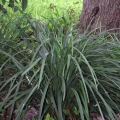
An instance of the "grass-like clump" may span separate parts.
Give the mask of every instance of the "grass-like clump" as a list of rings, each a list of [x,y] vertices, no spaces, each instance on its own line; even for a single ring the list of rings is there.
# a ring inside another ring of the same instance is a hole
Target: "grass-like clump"
[[[1,96],[4,96],[4,101],[1,101],[0,109],[4,114],[4,109],[12,105],[10,116],[13,117],[13,114],[16,114],[16,119],[18,120],[24,117],[29,105],[34,104],[40,104],[40,108],[38,105],[38,120],[47,119],[46,116],[48,116],[52,119],[62,120],[71,119],[79,119],[86,120],[84,119],[90,120],[92,112],[98,113],[104,120],[107,116],[112,119],[117,119],[116,113],[118,113],[120,109],[119,105],[120,99],[119,93],[120,89],[120,53],[117,51],[120,51],[120,43],[116,41],[111,37],[107,38],[106,33],[100,33],[102,34],[88,36],[87,34],[79,35],[78,34],[75,26],[69,27],[65,33],[62,25],[58,27],[58,22],[54,21],[54,24],[51,23],[53,29],[49,28],[48,24],[38,20],[31,20],[27,18],[27,26],[22,28],[15,27],[8,30],[10,31],[6,35],[4,32],[6,31],[6,27],[4,27],[3,32],[2,40],[0,44],[2,46],[0,50],[0,54],[2,59],[1,64],[1,78],[0,85]],[[27,29],[30,29],[32,34],[31,36],[27,34]],[[10,28],[11,23],[7,24]],[[8,74],[8,77],[5,75]]]
[[[94,30],[93,33],[87,33],[87,31],[79,36],[76,25],[72,20],[71,13],[67,15],[70,16],[65,19],[66,15],[64,16],[65,12],[66,13],[62,7],[69,7],[70,4],[66,6],[62,2],[58,1],[46,1],[51,4],[46,4],[46,2],[42,1],[39,4],[36,0],[37,5],[41,7],[32,12],[32,18],[27,14],[22,14],[13,18],[9,15],[0,14],[0,75],[0,111],[3,118],[5,117],[6,113],[6,108],[10,110],[9,116],[9,120],[13,120],[14,119],[19,120],[23,118],[26,118],[26,114],[30,106],[35,108],[37,110],[37,114],[30,119],[45,120],[67,120],[71,119],[84,120],[91,120],[92,118],[91,114],[94,113],[100,115],[103,120],[108,119],[114,120],[118,120],[117,115],[120,111],[120,94],[119,96],[120,88],[120,42],[111,34],[107,32],[102,32],[96,35]],[[25,12],[30,11],[32,7],[28,7]],[[33,5],[31,1],[28,6]],[[39,16],[44,16],[44,20]],[[72,4],[77,4],[78,0],[76,3],[72,2]],[[62,8],[63,12],[58,10]],[[43,12],[39,14],[39,11],[43,11]],[[55,12],[59,12],[56,15]],[[17,13],[13,14],[17,16]],[[71,20],[70,22],[67,21]]]

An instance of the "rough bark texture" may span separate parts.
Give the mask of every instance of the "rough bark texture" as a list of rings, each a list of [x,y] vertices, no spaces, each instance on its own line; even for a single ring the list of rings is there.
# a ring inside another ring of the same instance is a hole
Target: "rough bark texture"
[[[105,27],[101,29],[103,30],[107,30],[115,28],[120,28],[120,0],[84,0],[83,4],[83,8],[82,12],[80,16],[80,33],[83,33],[85,29],[86,29],[89,24],[90,24],[90,26],[89,31],[90,31],[96,28],[97,27],[101,27],[99,26]],[[120,30],[116,30],[113,32],[119,32],[120,34]],[[91,21],[91,25],[90,23]]]

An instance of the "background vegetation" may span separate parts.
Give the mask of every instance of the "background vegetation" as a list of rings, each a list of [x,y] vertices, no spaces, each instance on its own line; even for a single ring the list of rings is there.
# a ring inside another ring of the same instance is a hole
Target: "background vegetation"
[[[36,6],[35,8],[33,2],[35,1],[30,0],[32,1],[28,4],[29,8],[28,6],[27,11],[28,13],[32,13],[33,16],[40,19],[46,18],[50,18],[54,19],[60,17],[64,17],[64,20],[68,23],[73,23],[77,22],[78,18],[79,18],[80,12],[82,9],[82,0],[71,0],[70,2],[66,0],[64,2],[60,0],[52,0],[42,1],[36,0],[37,5],[36,3],[35,7]],[[30,9],[30,8],[34,8],[35,9]],[[42,16],[43,18],[40,17]]]

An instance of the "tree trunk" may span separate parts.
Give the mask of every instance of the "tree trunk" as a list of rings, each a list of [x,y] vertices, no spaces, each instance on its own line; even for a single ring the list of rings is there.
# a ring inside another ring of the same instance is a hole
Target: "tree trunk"
[[[115,28],[120,28],[120,0],[84,0],[83,5],[83,9],[81,14],[80,17],[79,21],[80,21],[79,27],[80,29],[80,33],[83,33],[86,28],[87,28],[89,24],[90,25],[89,30],[90,31],[98,27],[102,27],[102,30],[107,30]],[[115,31],[113,32],[120,33],[120,29],[115,29],[117,30],[113,30]]]

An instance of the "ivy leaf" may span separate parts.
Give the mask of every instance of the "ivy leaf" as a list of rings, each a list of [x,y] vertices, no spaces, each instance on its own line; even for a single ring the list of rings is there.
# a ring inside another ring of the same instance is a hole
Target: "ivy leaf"
[[[7,0],[2,0],[2,4],[4,5],[6,1]]]
[[[3,7],[4,6],[0,4],[0,11],[2,11],[5,15],[7,12],[7,10]]]
[[[13,10],[14,6],[14,1],[12,0],[10,0],[9,3],[8,7],[11,7]]]
[[[28,0],[22,0],[22,9],[23,11],[27,8]]]

